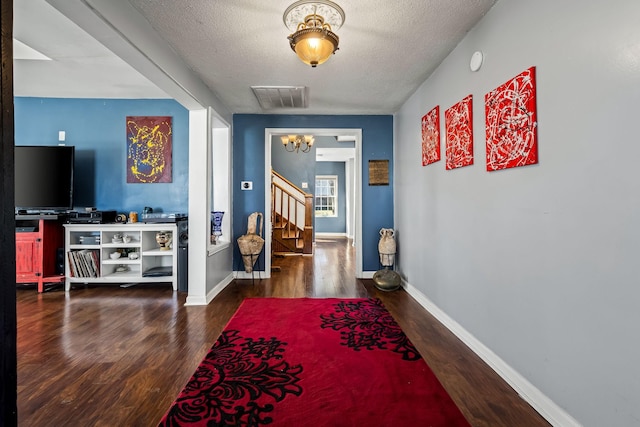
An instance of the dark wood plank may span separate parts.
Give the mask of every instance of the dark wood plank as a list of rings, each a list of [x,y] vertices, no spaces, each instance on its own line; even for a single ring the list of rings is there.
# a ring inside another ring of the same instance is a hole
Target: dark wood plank
[[[184,307],[185,294],[172,292],[169,285],[148,285],[125,288],[111,286],[73,289],[68,295],[59,290],[38,294],[32,289],[19,289],[18,294],[18,393],[19,426],[68,425],[121,426],[155,426],[183,387],[242,301],[250,297],[379,297],[408,335],[473,426],[544,426],[548,424],[484,363],[404,291],[383,292],[376,289],[371,280],[354,279],[354,253],[346,238],[318,241],[315,256],[290,256],[274,259],[273,264],[281,268],[269,279],[235,280],[207,306]]]
[[[0,251],[2,258],[0,265],[0,283],[12,283],[15,279],[15,214],[14,191],[14,119],[13,96],[13,2],[9,0],[0,0],[0,45],[1,49],[0,78],[0,166],[1,170],[0,189],[2,193],[0,209]],[[17,378],[16,371],[16,308],[15,304],[16,292],[14,286],[3,286],[0,292],[0,331],[2,343],[2,354],[0,358],[0,405],[2,409],[0,416],[0,426],[13,426],[17,424],[16,389]]]

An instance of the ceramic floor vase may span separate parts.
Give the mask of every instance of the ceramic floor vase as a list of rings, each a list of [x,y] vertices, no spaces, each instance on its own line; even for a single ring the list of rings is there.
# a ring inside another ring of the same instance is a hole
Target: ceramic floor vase
[[[259,212],[254,212],[249,216],[248,223],[247,234],[239,237],[237,241],[243,260],[244,267],[246,273],[253,273],[253,268],[264,246],[264,240],[261,236],[263,227],[263,214]],[[258,223],[258,217],[260,221],[258,234],[256,234]]]

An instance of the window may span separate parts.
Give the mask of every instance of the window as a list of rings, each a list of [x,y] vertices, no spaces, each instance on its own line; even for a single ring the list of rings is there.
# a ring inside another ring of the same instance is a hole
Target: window
[[[338,215],[337,207],[338,197],[338,179],[336,175],[321,175],[316,176],[315,193],[315,217],[337,217]]]

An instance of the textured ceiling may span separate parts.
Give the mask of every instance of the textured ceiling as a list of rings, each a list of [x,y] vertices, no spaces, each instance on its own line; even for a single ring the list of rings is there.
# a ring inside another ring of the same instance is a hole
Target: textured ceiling
[[[315,68],[304,65],[290,49],[287,39],[289,32],[283,22],[283,13],[293,0],[235,0],[231,1],[197,0],[129,0],[184,61],[233,113],[271,113],[260,106],[250,86],[308,86],[309,105],[307,109],[276,111],[312,114],[389,114],[395,112],[493,5],[496,0],[343,0],[338,2],[346,14],[345,22],[338,32],[341,47],[329,61]],[[53,61],[15,61],[15,94],[24,96],[154,98],[167,96],[68,20],[43,0],[14,0],[15,37],[50,57]]]

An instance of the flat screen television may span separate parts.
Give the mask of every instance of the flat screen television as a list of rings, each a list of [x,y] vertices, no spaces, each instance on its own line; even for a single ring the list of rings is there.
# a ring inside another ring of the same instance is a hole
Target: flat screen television
[[[15,146],[15,204],[16,212],[62,212],[73,209],[73,194],[75,146]]]

